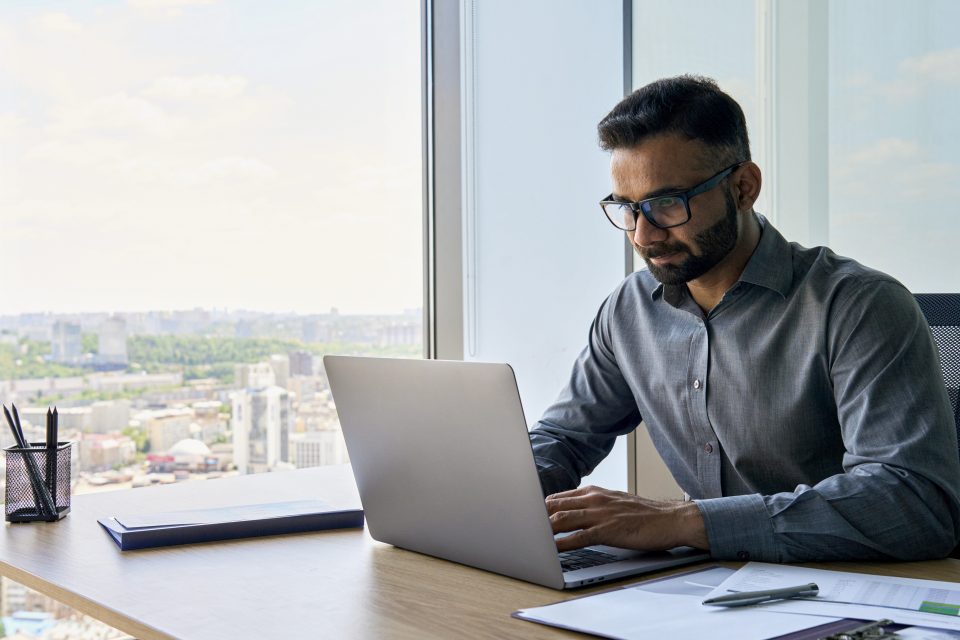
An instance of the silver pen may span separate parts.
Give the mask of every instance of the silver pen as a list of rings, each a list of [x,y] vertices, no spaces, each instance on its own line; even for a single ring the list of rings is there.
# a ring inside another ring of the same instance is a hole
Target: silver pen
[[[816,596],[819,591],[818,585],[814,583],[778,589],[747,592],[738,592],[707,599],[702,602],[703,605],[724,606],[728,607],[752,605],[769,601],[801,597],[809,597]]]

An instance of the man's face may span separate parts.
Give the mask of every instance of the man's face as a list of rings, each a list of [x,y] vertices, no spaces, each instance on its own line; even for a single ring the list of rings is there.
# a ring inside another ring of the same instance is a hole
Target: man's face
[[[689,199],[691,218],[686,224],[668,229],[660,229],[650,224],[641,214],[637,219],[637,230],[626,233],[654,277],[664,284],[676,285],[685,283],[705,275],[726,257],[736,245],[739,236],[740,218],[734,199],[730,192],[728,183],[726,179],[715,188]],[[684,191],[704,181],[722,169],[703,144],[672,134],[650,138],[634,148],[614,150],[611,160],[614,196],[636,202],[666,191]]]

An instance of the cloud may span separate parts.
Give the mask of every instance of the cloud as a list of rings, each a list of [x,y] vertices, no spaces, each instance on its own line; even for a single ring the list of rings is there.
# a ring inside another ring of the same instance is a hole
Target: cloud
[[[141,9],[179,9],[190,6],[194,6],[214,4],[220,0],[128,0],[128,5]]]
[[[905,59],[898,66],[899,70],[907,76],[919,82],[944,85],[960,85],[960,48],[955,48],[930,52],[924,55]]]
[[[50,133],[75,133],[92,130],[125,130],[150,134],[167,134],[179,127],[183,123],[177,118],[170,115],[158,106],[143,98],[121,92],[95,99],[82,105],[72,104],[58,107],[55,111],[54,121],[49,128]]]
[[[831,206],[839,204],[840,208],[851,209],[858,207],[881,212],[909,208],[921,202],[932,207],[935,202],[953,200],[960,196],[960,164],[935,160],[916,140],[892,137],[877,140],[833,157],[830,162],[831,190]]]
[[[60,12],[45,12],[36,18],[36,23],[41,29],[54,32],[61,32],[65,33],[72,32],[77,32],[82,29],[81,25],[66,13]]]
[[[277,171],[270,165],[256,158],[237,156],[224,156],[204,163],[191,172],[183,174],[185,183],[192,186],[203,185],[222,181],[234,184],[262,183],[271,180],[276,177]]]
[[[878,98],[901,103],[918,98],[935,88],[960,87],[960,47],[929,52],[922,55],[905,58],[897,64],[895,77],[891,80],[879,80],[869,73],[861,71],[849,74],[843,81],[846,86],[856,90],[867,101]]]
[[[864,168],[898,162],[913,161],[919,158],[922,153],[921,145],[915,140],[893,137],[876,140],[845,154],[838,163],[839,170],[858,171]]]
[[[174,18],[178,18],[182,16],[185,8],[189,7],[215,4],[218,0],[128,0],[128,5],[140,11],[144,14]]]
[[[195,76],[167,76],[156,79],[143,92],[144,96],[161,99],[181,100],[198,99],[229,99],[238,97],[243,93],[247,85],[247,80],[239,76],[199,75]]]

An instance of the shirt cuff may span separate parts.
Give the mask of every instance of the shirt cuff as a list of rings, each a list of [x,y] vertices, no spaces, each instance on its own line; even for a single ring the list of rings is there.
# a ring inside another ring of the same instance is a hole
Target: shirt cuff
[[[574,488],[576,488],[576,482],[569,472],[560,466],[540,458],[535,458],[538,473],[544,497]]]
[[[773,525],[762,496],[758,494],[752,494],[709,499],[695,500],[704,521],[711,555],[715,560],[726,560],[780,562]]]

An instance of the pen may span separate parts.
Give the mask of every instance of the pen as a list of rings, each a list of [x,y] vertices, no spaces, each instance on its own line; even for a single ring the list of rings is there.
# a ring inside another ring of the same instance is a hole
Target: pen
[[[46,453],[46,484],[56,504],[56,478],[57,431],[55,420],[55,415],[49,407],[46,417],[46,433],[45,437]]]
[[[12,403],[13,417],[4,404],[3,406],[4,413],[18,447],[21,451],[27,467],[27,474],[35,496],[37,509],[47,521],[56,520],[58,513],[52,497],[46,486],[42,475],[25,439],[17,410]]]
[[[801,597],[809,597],[816,596],[819,590],[818,585],[814,583],[778,589],[744,592],[737,592],[704,600],[702,604],[707,605],[733,607],[751,605],[769,601]]]

